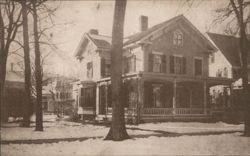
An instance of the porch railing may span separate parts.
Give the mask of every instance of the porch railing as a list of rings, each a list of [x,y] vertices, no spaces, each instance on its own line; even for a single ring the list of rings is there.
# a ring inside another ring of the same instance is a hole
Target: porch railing
[[[143,108],[142,110],[142,114],[145,115],[185,115],[200,114],[204,114],[204,109],[200,108],[175,108],[177,109],[169,108]]]
[[[181,115],[192,114],[204,114],[204,109],[200,108],[176,108],[175,110],[175,114]]]
[[[173,108],[142,108],[142,114],[149,115],[169,115],[173,114]]]

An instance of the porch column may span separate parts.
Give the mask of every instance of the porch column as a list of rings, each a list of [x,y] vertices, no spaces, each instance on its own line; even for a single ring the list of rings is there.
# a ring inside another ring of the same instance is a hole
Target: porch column
[[[203,85],[204,91],[204,114],[207,115],[207,93],[208,95],[207,86],[207,81],[205,80]]]
[[[99,97],[99,86],[97,83],[96,88],[96,115],[99,115],[99,109],[100,111],[99,106],[100,108],[99,104],[100,106]]]
[[[105,86],[105,111],[106,109],[105,114],[106,116],[108,112],[108,81]]]
[[[137,93],[137,100],[138,98],[137,103],[136,109],[137,113],[137,123],[139,123],[140,119],[141,111],[142,113],[141,109],[144,108],[144,80],[142,78],[138,78],[137,81],[138,90]]]
[[[176,112],[176,104],[177,90],[177,84],[176,79],[174,79],[173,90],[173,113],[175,116]]]
[[[232,108],[233,104],[233,93],[234,95],[233,90],[233,84],[230,84],[230,89],[229,102],[229,106],[228,104],[229,108]]]

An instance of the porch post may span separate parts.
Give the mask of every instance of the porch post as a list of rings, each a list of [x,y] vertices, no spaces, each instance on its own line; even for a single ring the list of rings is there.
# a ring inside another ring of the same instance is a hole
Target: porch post
[[[228,104],[229,108],[232,108],[233,104],[233,96],[234,98],[233,91],[233,84],[230,84],[230,89],[229,102],[229,106]]]
[[[106,109],[105,114],[106,116],[108,112],[108,81],[105,86],[105,111]]]
[[[99,106],[100,108],[99,104],[100,106],[99,97],[99,84],[97,84],[96,87],[96,115],[99,115]]]
[[[204,114],[207,115],[207,92],[208,94],[207,89],[207,81],[205,80],[203,85],[204,91]]]
[[[142,78],[138,78],[137,81],[138,90],[137,93],[137,97],[138,99],[136,108],[137,114],[137,123],[141,122],[140,121],[140,116],[141,114],[139,113],[143,112],[141,110],[144,106],[144,82]]]
[[[173,90],[173,113],[175,116],[176,112],[176,104],[177,90],[177,84],[176,79],[174,79]]]

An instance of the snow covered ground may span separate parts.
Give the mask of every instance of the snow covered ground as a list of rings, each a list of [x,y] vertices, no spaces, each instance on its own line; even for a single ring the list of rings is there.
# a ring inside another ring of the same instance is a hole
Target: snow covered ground
[[[250,138],[240,136],[242,135],[243,125],[233,125],[220,122],[216,123],[180,122],[153,123],[141,124],[138,126],[127,126],[127,131],[132,138],[121,142],[105,141],[103,139],[108,132],[109,128],[105,126],[70,122],[66,121],[56,121],[54,116],[47,116],[44,125],[44,132],[38,132],[34,131],[34,125],[30,128],[21,128],[15,123],[4,124],[1,128],[1,155],[11,156],[12,155],[23,156],[28,155],[33,156],[40,155],[44,155],[48,156],[53,155],[131,155],[250,155]]]

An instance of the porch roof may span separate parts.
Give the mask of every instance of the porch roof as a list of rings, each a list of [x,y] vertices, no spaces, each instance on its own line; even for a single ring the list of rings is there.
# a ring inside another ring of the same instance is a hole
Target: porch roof
[[[208,77],[207,80],[207,82],[209,86],[222,85],[231,85],[234,81],[235,83],[235,79],[228,78],[216,77]]]
[[[206,81],[209,86],[222,85],[231,85],[234,81],[235,83],[235,79],[226,78],[218,77],[198,77],[183,75],[173,75],[162,73],[143,72],[137,72],[139,73],[134,73],[122,75],[123,80],[136,78],[140,77],[141,78],[145,81],[149,80],[156,81],[164,81],[175,82],[173,81],[180,82],[202,82]],[[104,78],[98,81],[97,82],[97,83],[101,83],[105,82],[110,83],[111,79],[110,77],[106,77],[108,78]]]

